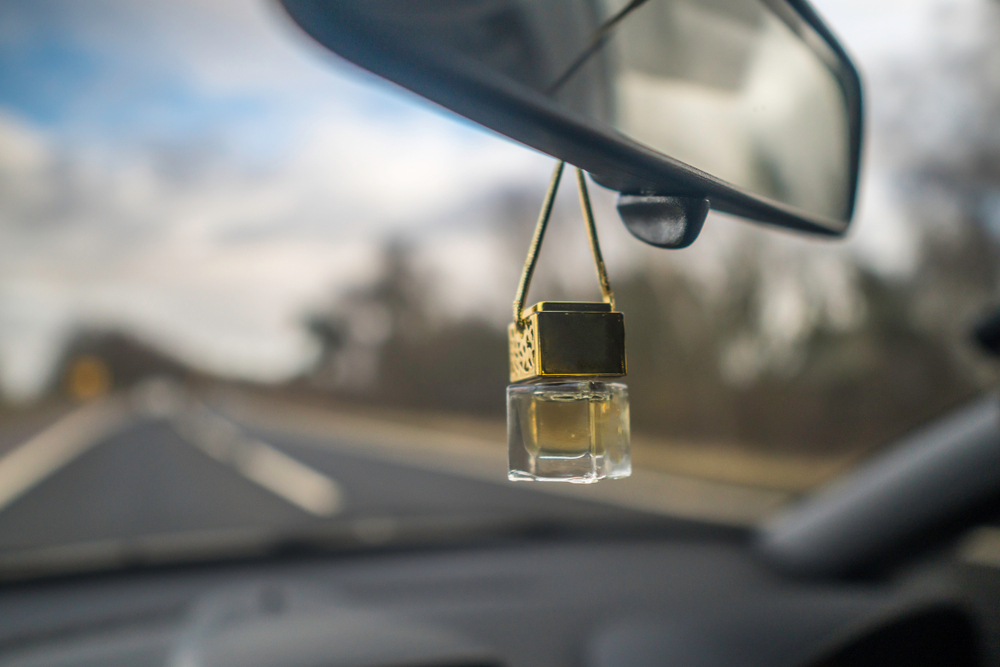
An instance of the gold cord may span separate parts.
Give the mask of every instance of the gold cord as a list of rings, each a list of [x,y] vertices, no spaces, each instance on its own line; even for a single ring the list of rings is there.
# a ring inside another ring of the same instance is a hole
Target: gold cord
[[[613,311],[615,306],[614,296],[607,276],[606,269],[600,247],[584,173],[580,168],[576,169],[581,206],[588,231],[588,237],[593,255],[604,302],[609,303]]]
[[[513,305],[514,321],[519,331],[524,325],[523,312],[527,295],[536,265],[542,242],[551,214],[555,197],[565,165],[564,161],[558,161],[554,169],[548,190],[545,196]],[[614,310],[614,296],[607,276],[606,269],[600,249],[588,191],[583,171],[577,167],[577,177],[582,211],[588,232],[588,236],[596,267],[604,302],[609,303]]]

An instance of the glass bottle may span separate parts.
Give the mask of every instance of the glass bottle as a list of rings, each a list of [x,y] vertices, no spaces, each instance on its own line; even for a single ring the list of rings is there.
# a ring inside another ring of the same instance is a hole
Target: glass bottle
[[[605,479],[618,479],[631,475],[628,390],[626,384],[592,378],[567,381],[548,381],[510,385],[507,389],[509,468],[508,478],[513,481],[563,481],[577,483],[590,483]]]

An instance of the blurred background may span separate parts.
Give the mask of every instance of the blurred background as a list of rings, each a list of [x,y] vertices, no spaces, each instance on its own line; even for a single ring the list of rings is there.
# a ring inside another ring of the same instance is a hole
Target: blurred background
[[[262,0],[175,0],[171,2],[8,0],[0,5],[0,445],[8,449],[82,403],[118,394],[150,378],[169,378],[204,396],[239,396],[280,410],[295,406],[465,434],[503,445],[509,308],[553,160],[464,121],[341,61],[305,38],[275,3]],[[713,213],[693,248],[661,251],[634,240],[619,222],[614,193],[592,186],[601,241],[620,308],[626,314],[635,458],[638,467],[795,493],[834,475],[924,421],[993,386],[999,369],[971,344],[970,327],[1000,296],[1000,6],[992,0],[816,0],[815,5],[854,56],[867,85],[867,129],[858,212],[848,240],[833,242],[778,232]],[[596,299],[599,293],[572,186],[564,185],[529,300]]]

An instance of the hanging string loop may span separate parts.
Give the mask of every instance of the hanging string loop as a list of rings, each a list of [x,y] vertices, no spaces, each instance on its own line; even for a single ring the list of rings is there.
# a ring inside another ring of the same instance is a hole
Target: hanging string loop
[[[517,290],[513,306],[514,321],[519,330],[524,326],[523,313],[528,290],[537,264],[538,256],[550,218],[555,198],[566,162],[559,160],[555,167],[542,206]],[[582,212],[604,302],[609,304],[613,311],[615,305],[614,296],[607,275],[606,269],[600,248],[589,195],[584,173],[581,169],[577,168],[576,173]]]

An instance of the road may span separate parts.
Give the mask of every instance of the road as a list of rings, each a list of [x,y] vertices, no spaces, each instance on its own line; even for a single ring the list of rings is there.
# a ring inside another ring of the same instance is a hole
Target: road
[[[325,420],[282,408],[273,408],[280,419],[260,419],[267,410],[256,404],[228,414],[191,397],[168,394],[142,404],[123,396],[73,412],[0,456],[0,554],[46,547],[160,535],[261,527],[295,527],[329,519],[354,521],[373,526],[390,518],[443,516],[621,518],[641,512],[692,515],[733,512],[762,511],[775,499],[748,491],[720,489],[689,480],[638,475],[629,482],[611,482],[590,486],[506,483],[503,449],[401,426],[383,426],[341,416]]]
[[[613,516],[624,510],[568,498],[554,498],[520,485],[495,484],[357,455],[357,443],[339,442],[335,432],[326,441],[240,429],[240,438],[258,447],[262,442],[336,485],[336,502],[325,511],[312,512],[247,474],[231,461],[206,453],[204,445],[184,436],[169,419],[141,416],[95,443],[23,492],[0,511],[0,549],[8,550],[168,533],[261,526],[296,526],[329,517],[366,519],[442,515],[540,515]]]

